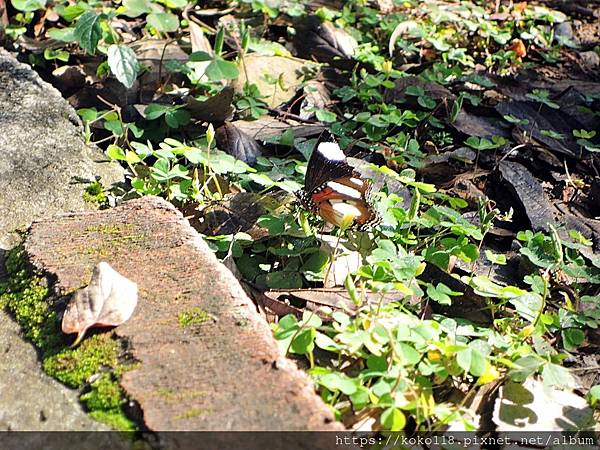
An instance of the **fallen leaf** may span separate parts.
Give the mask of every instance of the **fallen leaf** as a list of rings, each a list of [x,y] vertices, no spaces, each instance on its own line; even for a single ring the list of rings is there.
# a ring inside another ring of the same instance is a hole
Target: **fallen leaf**
[[[357,45],[356,41],[345,31],[334,26],[328,22],[322,22],[319,17],[313,15],[303,18],[296,26],[296,32],[293,42],[299,56],[308,59],[313,59],[319,62],[324,62],[329,63],[333,66],[342,69],[350,69],[357,63],[351,58]]]
[[[513,10],[519,13],[523,12],[526,8],[527,6],[527,2],[525,1],[523,2],[515,3],[513,6]]]
[[[65,43],[54,39],[45,39],[41,40],[28,37],[24,35],[20,35],[16,41],[20,48],[30,51],[35,54],[40,54],[44,52],[44,50],[49,49],[55,50],[63,47]]]
[[[231,116],[233,112],[233,108],[231,105],[233,98],[234,92],[232,88],[227,86],[223,88],[220,92],[209,98],[203,101],[200,101],[191,96],[186,97],[187,109],[193,118],[199,121],[208,122],[222,122]]]
[[[323,288],[321,289],[278,289],[269,290],[264,292],[265,296],[275,302],[290,306],[300,311],[305,310],[314,311],[318,313],[321,308],[326,307],[344,311],[352,316],[356,314],[358,307],[352,300],[346,288]],[[385,293],[366,291],[360,293],[364,295],[363,299],[366,304],[371,304],[375,305],[393,302],[406,303],[416,301],[412,296],[406,296],[403,292],[395,291]],[[272,305],[267,305],[271,308]]]
[[[266,214],[275,212],[285,208],[296,197],[284,191],[276,191],[271,193],[262,194],[247,192],[241,192],[233,194],[226,194],[223,200],[201,208],[195,203],[189,202],[181,209],[184,215],[198,232],[211,236],[226,234],[233,234],[241,231],[246,233],[256,240],[263,238],[268,235],[268,230],[256,224],[258,218]]]
[[[442,283],[452,290],[463,294],[455,299],[450,306],[442,305],[436,302],[428,302],[434,313],[445,315],[449,317],[458,317],[466,319],[478,324],[492,324],[492,317],[489,308],[485,299],[474,291],[472,287],[467,285],[460,280],[430,262],[420,278],[422,280],[433,284]]]
[[[202,27],[193,21],[190,21],[188,27],[189,27],[192,52],[204,51],[211,55],[215,54],[214,53],[210,42],[203,32]]]
[[[139,100],[143,103],[148,103],[152,102],[155,94],[161,83],[168,78],[171,82],[175,83],[186,77],[182,74],[167,71],[168,64],[178,63],[182,64],[188,61],[189,56],[180,47],[177,42],[164,39],[149,38],[139,40],[131,44],[130,47],[137,55],[140,65],[147,69],[138,79],[140,84],[139,91]]]
[[[297,89],[304,79],[303,71],[306,61],[300,59],[280,56],[268,56],[256,54],[250,54],[244,57],[242,66],[240,66],[240,74],[233,84],[235,91],[239,93],[243,93],[244,87],[247,83],[255,84],[264,97],[264,101],[271,107],[276,107],[288,101],[295,96]]]
[[[137,304],[138,298],[138,291],[137,284],[131,281],[117,272],[107,262],[100,262],[95,266],[90,283],[88,286],[76,292],[67,306],[62,321],[62,330],[65,334],[78,333],[77,339],[73,342],[73,347],[81,341],[89,327],[119,326],[130,318]]]
[[[218,145],[220,149],[240,160],[252,166],[256,162],[256,158],[262,155],[262,149],[259,143],[254,139],[249,136],[234,125],[226,122],[216,130],[216,136]]]
[[[561,109],[552,109],[537,102],[529,101],[513,101],[498,104],[494,109],[503,116],[513,116],[525,122],[517,127],[513,135],[518,131],[518,135],[523,136],[524,143],[530,143],[532,139],[545,145],[554,153],[559,153],[575,159],[582,159],[589,157],[590,153],[576,142],[571,130],[585,129],[586,127],[575,118]]]
[[[0,24],[3,28],[9,24],[8,14],[7,13],[6,4],[5,0],[0,0]]]
[[[507,126],[500,119],[484,116],[472,114],[462,109],[458,114],[455,119],[450,125],[460,132],[468,136],[473,136],[482,137],[490,139],[494,136],[501,136],[505,138],[509,138],[510,134]]]
[[[207,53],[208,55],[213,56],[214,54],[212,47],[209,40],[205,35],[201,27],[196,23],[190,20],[189,25],[192,52],[197,52],[202,51]],[[190,63],[196,71],[196,75],[199,79],[204,75],[206,68],[210,65],[210,61],[205,61],[199,62]]]
[[[493,420],[501,436],[507,432],[522,431],[534,429],[538,431],[591,430],[595,429],[595,423],[592,410],[584,399],[570,390],[562,390],[552,387],[546,386],[541,382],[530,376],[523,384],[508,382],[502,387],[493,412]]]
[[[408,88],[419,89],[423,91],[424,95],[434,100],[436,104],[444,104],[447,110],[450,111],[451,102],[455,101],[456,97],[450,90],[437,83],[425,80],[416,76],[412,76],[403,77],[395,80],[393,88],[387,89],[384,93],[384,101],[387,103],[393,103],[407,101],[411,104],[418,105],[416,96],[411,95],[407,92]]]
[[[86,75],[82,67],[65,65],[57,68],[52,73],[55,79],[57,87],[63,94],[68,97],[78,90],[84,87],[86,82]]]
[[[526,56],[527,55],[527,51],[525,46],[522,40],[518,39],[514,39],[511,44],[508,48],[509,51],[514,51],[516,55],[520,58],[522,58]]]
[[[310,119],[314,118],[316,109],[326,109],[331,100],[328,90],[323,83],[315,80],[311,80],[306,83],[303,90],[304,94],[304,98],[301,103],[299,116],[303,119]]]
[[[243,131],[250,136],[259,141],[265,141],[271,138],[279,136],[291,128],[295,138],[306,137],[317,137],[326,128],[319,124],[301,124],[292,120],[282,121],[270,116],[264,116],[257,120],[251,121],[238,120],[231,123]]]
[[[499,169],[503,179],[507,184],[508,190],[522,206],[533,230],[536,231],[549,231],[549,224],[554,224],[554,219],[551,205],[540,182],[533,176],[526,167],[518,163],[511,161],[502,161],[499,165]]]
[[[396,27],[392,33],[390,37],[388,46],[389,50],[389,55],[392,57],[395,49],[395,44],[398,39],[406,35],[410,35],[413,30],[418,29],[419,25],[416,21],[407,20],[399,23]]]
[[[363,263],[362,256],[353,245],[349,244],[347,239],[339,239],[336,237],[325,234],[321,234],[316,237],[321,243],[321,250],[327,254],[331,262],[329,263],[326,272],[326,278],[324,281],[324,288],[332,288],[336,286],[343,286],[347,276],[352,273],[358,270]],[[332,257],[335,253],[335,258]]]

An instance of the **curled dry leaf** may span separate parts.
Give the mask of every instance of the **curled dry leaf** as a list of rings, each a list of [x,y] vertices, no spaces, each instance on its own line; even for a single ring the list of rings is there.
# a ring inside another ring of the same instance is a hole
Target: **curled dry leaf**
[[[2,28],[6,27],[9,23],[9,22],[6,5],[6,1],[4,0],[0,0],[0,24]],[[2,36],[0,33],[0,37]]]
[[[395,48],[396,41],[400,38],[406,35],[410,35],[413,30],[418,30],[419,24],[415,21],[409,20],[400,22],[393,31],[388,44],[389,52],[390,56],[394,56],[393,55]]]
[[[212,56],[214,55],[214,53],[210,42],[199,25],[193,21],[189,21],[190,36],[192,52],[197,52],[202,51]],[[195,68],[197,78],[203,77],[207,67],[210,65],[210,61],[199,61],[190,64]]]
[[[347,289],[341,287],[333,288],[301,289],[275,289],[264,292],[264,295],[269,301],[264,305],[277,315],[296,314],[305,310],[314,311],[321,316],[321,308],[326,307],[336,310],[341,310],[352,316],[356,315],[358,307],[352,299]],[[392,302],[403,302],[410,303],[418,301],[414,296],[408,296],[404,293],[399,291],[392,291],[387,293],[367,291],[363,291],[359,294],[363,303],[374,305],[383,305]],[[329,320],[327,315],[322,315],[323,319]]]
[[[62,331],[67,334],[79,333],[73,346],[77,345],[83,338],[88,328],[96,326],[118,326],[130,318],[137,304],[138,296],[138,285],[117,272],[107,262],[101,262],[96,265],[89,285],[75,293],[65,311],[62,322]]]

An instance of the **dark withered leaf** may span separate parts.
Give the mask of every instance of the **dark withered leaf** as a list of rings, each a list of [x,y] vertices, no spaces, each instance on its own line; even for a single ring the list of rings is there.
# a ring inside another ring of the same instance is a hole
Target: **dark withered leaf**
[[[187,109],[195,120],[207,122],[222,122],[229,118],[233,113],[233,109],[231,105],[233,98],[234,90],[230,87],[225,87],[217,94],[203,101],[196,100],[194,97],[190,96],[186,98]]]
[[[420,88],[427,97],[429,97],[438,103],[443,102],[449,106],[455,99],[456,97],[452,92],[443,86],[437,83],[425,80],[416,76],[410,76],[399,78],[394,82],[394,87],[385,91],[384,94],[384,101],[387,103],[392,103],[401,101],[414,100],[416,101],[416,96],[412,96],[407,93],[407,89],[410,87]]]
[[[552,207],[547,197],[541,184],[531,173],[527,168],[517,162],[509,161],[502,161],[499,165],[499,169],[503,179],[508,185],[508,192],[512,193],[517,201],[523,208],[530,222],[531,226],[534,231],[549,231],[549,225],[554,224],[554,218],[552,212]]]
[[[337,28],[329,23],[321,21],[319,17],[312,15],[304,18],[295,25],[296,31],[293,42],[299,57],[307,59],[314,59],[320,62],[325,62],[341,69],[350,69],[357,63],[351,59],[356,43],[352,37],[343,30]]]
[[[468,136],[476,136],[490,139],[494,136],[501,136],[505,138],[510,138],[510,134],[507,128],[500,119],[484,116],[472,114],[463,109],[458,114],[451,126],[460,132]]]
[[[187,203],[182,209],[184,216],[189,220],[191,225],[200,233],[212,236],[244,232],[250,235],[253,239],[258,240],[268,235],[268,230],[257,224],[258,218],[266,214],[275,213],[281,209],[285,209],[288,204],[293,201],[294,196],[284,191],[275,191],[265,194],[261,194],[249,192],[241,192],[233,194],[226,194],[223,200],[203,207],[193,203]]]
[[[578,144],[571,131],[585,129],[584,125],[560,109],[552,109],[537,102],[529,101],[512,101],[498,104],[495,109],[503,116],[511,115],[528,123],[519,127],[526,135],[547,146],[551,151],[577,159],[586,158],[590,153]]]
[[[433,310],[433,312],[451,317],[455,317],[464,318],[478,324],[491,324],[492,318],[490,311],[485,299],[476,293],[472,288],[450,274],[429,262],[420,278],[427,282],[436,284],[443,283],[452,290],[463,294],[449,306],[442,305],[436,302],[430,302],[429,305]]]
[[[262,155],[262,146],[255,140],[239,129],[231,123],[226,122],[216,130],[216,137],[219,148],[238,159],[252,166],[255,162],[257,157]]]

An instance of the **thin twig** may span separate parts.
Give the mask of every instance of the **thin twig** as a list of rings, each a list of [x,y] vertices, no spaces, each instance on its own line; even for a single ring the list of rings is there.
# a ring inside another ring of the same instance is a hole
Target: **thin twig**
[[[303,118],[295,114],[275,108],[268,107],[268,111],[272,113],[279,115],[277,116],[282,116],[284,120],[289,118],[290,119],[300,122],[310,124],[319,124],[319,122],[317,121]]]

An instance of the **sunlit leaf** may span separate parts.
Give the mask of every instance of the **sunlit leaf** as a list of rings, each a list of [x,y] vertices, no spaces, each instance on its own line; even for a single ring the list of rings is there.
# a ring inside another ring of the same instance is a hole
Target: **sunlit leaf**
[[[98,43],[102,36],[102,31],[100,23],[106,17],[102,14],[97,14],[91,10],[79,17],[73,34],[75,38],[79,43],[82,48],[91,54],[95,54]]]
[[[126,46],[113,44],[108,49],[107,53],[109,66],[112,72],[119,81],[127,88],[131,88],[136,80],[138,73],[138,61],[135,52],[130,48]]]

